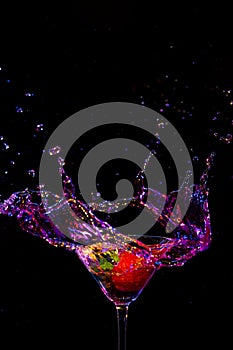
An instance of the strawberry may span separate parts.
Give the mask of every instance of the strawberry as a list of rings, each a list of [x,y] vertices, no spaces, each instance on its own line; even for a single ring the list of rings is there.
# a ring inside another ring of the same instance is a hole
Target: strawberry
[[[112,282],[115,288],[123,292],[139,292],[147,282],[149,278],[152,274],[154,270],[154,266],[148,266],[144,257],[140,257],[131,252],[124,251],[119,254],[119,263],[113,267],[112,271]]]

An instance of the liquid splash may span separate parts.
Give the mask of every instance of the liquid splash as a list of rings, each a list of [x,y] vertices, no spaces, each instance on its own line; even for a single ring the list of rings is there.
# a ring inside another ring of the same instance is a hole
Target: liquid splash
[[[135,241],[133,237],[124,235],[106,221],[99,219],[96,211],[112,211],[107,202],[103,202],[100,207],[95,207],[95,203],[85,203],[78,199],[71,178],[64,172],[64,159],[58,158],[60,166],[60,173],[62,177],[64,193],[63,198],[42,189],[34,190],[26,189],[22,191],[13,193],[9,198],[0,203],[0,214],[16,218],[22,230],[45,240],[50,244],[56,247],[62,247],[70,251],[75,251],[81,246],[90,246],[96,243],[106,242],[123,246]],[[201,176],[199,185],[190,184],[188,175],[180,189],[184,203],[192,197],[188,210],[184,218],[180,221],[182,208],[178,207],[175,213],[172,213],[178,192],[174,191],[167,196],[155,190],[144,187],[144,172],[139,173],[135,181],[136,193],[129,206],[138,209],[144,208],[148,213],[154,217],[158,214],[158,208],[155,203],[159,203],[162,200],[166,199],[164,208],[155,225],[150,231],[157,236],[162,236],[173,240],[173,245],[166,255],[161,258],[159,262],[161,266],[181,266],[189,259],[209,247],[212,238],[208,200],[209,189],[207,185],[209,173],[213,164],[214,152],[206,159],[206,168]],[[144,195],[148,190],[153,197],[153,202],[144,202]],[[174,230],[168,234],[164,231],[168,223],[174,226]],[[115,206],[117,212],[127,199],[122,199]],[[72,213],[72,219],[67,215]],[[65,221],[67,227],[62,227]],[[57,154],[58,148],[53,153]]]

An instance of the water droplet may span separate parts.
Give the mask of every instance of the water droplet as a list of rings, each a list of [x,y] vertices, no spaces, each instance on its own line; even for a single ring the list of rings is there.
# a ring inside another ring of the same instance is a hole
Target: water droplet
[[[164,122],[160,122],[159,124],[158,122],[158,127],[161,128],[165,128],[165,123]]]
[[[65,162],[63,158],[61,157],[59,157],[58,160],[59,165],[62,167],[65,165]]]
[[[231,143],[232,139],[232,135],[230,134],[225,135],[227,136],[220,136],[219,140],[223,142],[228,144]]]
[[[10,147],[7,143],[3,142],[1,148],[2,151],[8,150]]]
[[[18,106],[16,106],[16,113],[23,113],[23,111],[22,107]]]
[[[35,177],[36,173],[35,170],[31,169],[27,171],[27,174],[32,177]]]
[[[197,156],[193,156],[192,160],[195,162],[199,161],[199,157]]]
[[[61,147],[60,146],[56,146],[48,150],[50,156],[51,155],[56,155],[60,153],[61,149]]]
[[[44,129],[44,124],[37,124],[36,129],[37,132],[42,132]]]

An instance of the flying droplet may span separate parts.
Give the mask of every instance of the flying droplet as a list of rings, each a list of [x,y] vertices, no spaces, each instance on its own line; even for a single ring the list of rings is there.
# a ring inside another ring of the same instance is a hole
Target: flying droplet
[[[23,113],[23,111],[22,107],[18,106],[16,106],[16,113]]]
[[[221,141],[228,144],[231,143],[232,139],[232,135],[230,134],[225,135],[227,136],[222,136],[218,139]]]
[[[37,124],[36,129],[37,132],[42,132],[44,129],[44,124]]]
[[[27,171],[27,174],[32,177],[35,177],[36,173],[35,170],[31,169]]]
[[[56,155],[60,153],[61,149],[61,147],[60,146],[56,146],[48,150],[50,156],[51,155]]]

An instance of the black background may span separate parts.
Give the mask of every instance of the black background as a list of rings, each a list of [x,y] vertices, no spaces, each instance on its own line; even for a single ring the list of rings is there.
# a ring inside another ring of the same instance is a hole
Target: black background
[[[42,4],[15,5],[1,10],[1,23],[4,43],[1,47],[3,62],[0,74],[1,83],[0,96],[1,134],[7,139],[10,146],[9,152],[1,152],[1,175],[0,182],[2,197],[6,198],[11,193],[34,185],[37,179],[26,174],[28,169],[38,169],[41,153],[47,138],[57,125],[75,112],[97,103],[116,101],[141,103],[143,95],[144,104],[159,112],[165,94],[177,107],[183,98],[185,107],[195,106],[192,118],[184,120],[173,111],[163,113],[175,125],[187,144],[200,159],[196,164],[198,176],[209,153],[214,150],[217,155],[210,179],[210,207],[212,223],[213,241],[211,247],[179,268],[160,270],[136,301],[130,306],[128,329],[128,349],[138,349],[200,346],[209,347],[218,342],[224,347],[224,343],[231,342],[231,329],[233,280],[231,255],[232,229],[231,219],[232,209],[232,144],[222,143],[210,134],[212,116],[220,109],[223,116],[217,130],[227,131],[233,116],[228,102],[223,99],[221,91],[231,89],[233,82],[232,57],[233,59],[231,12],[227,7],[214,5],[203,7],[188,3],[184,5],[166,3],[153,6],[144,2],[140,4],[112,2],[93,3],[89,2],[59,4],[42,6]],[[33,347],[37,344],[55,346],[63,344],[66,349],[117,349],[116,317],[114,307],[102,293],[96,283],[74,255],[64,250],[55,248],[21,231],[13,218],[1,217],[0,250],[0,330],[2,343],[5,334],[8,345],[2,345],[3,350],[9,348],[12,341],[16,341],[18,346],[28,346]],[[33,138],[38,123],[44,123],[44,132]],[[9,160],[15,160],[18,149],[21,153],[14,169],[9,168]],[[9,64],[3,60],[10,53],[14,61]],[[31,98],[24,97],[26,91],[36,94]],[[24,113],[16,113],[16,106],[22,106]]]

